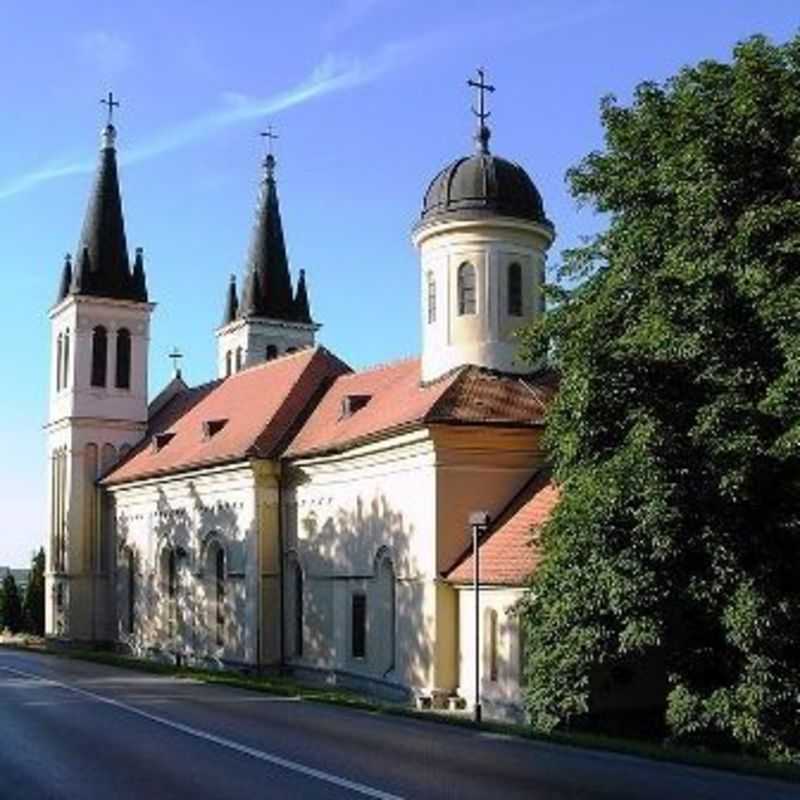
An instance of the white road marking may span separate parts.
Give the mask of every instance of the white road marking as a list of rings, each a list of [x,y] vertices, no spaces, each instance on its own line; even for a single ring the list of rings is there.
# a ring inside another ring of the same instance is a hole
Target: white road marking
[[[404,800],[401,796],[395,795],[294,761],[247,746],[226,738],[157,716],[119,701],[41,676],[4,666],[0,666],[1,670],[48,685],[57,687],[114,707],[161,725],[250,757],[351,791],[358,794],[378,800]]]

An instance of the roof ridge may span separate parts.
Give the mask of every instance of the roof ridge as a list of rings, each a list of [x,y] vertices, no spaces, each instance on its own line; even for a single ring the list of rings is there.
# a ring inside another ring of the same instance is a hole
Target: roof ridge
[[[415,361],[419,361],[420,357],[412,354],[387,361],[377,363],[369,366],[362,369],[352,370],[353,376],[359,376],[403,365]]]

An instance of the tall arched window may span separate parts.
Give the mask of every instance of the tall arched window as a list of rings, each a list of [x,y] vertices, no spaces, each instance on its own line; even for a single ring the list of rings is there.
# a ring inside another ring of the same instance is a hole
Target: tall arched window
[[[272,360],[278,357],[278,350],[277,346],[273,345],[268,345],[266,349],[266,360]]]
[[[62,376],[62,388],[67,388],[69,381],[70,351],[70,332],[68,328],[64,335],[63,369]]]
[[[216,571],[216,591],[215,595],[216,640],[217,646],[223,647],[225,639],[224,635],[225,625],[225,553],[222,547],[216,547],[215,567]]]
[[[381,628],[383,632],[383,650],[380,669],[386,674],[395,668],[396,652],[396,588],[394,568],[389,554],[385,552],[383,556],[378,563],[376,573],[378,588],[381,622]]]
[[[225,359],[225,372],[226,378],[232,374],[233,360],[232,353],[230,350],[226,352]]]
[[[243,356],[243,352],[241,347],[237,347],[235,355],[235,368],[238,373],[242,368]]]
[[[63,336],[60,332],[57,337],[56,352],[56,392],[60,391],[62,387],[63,357]]]
[[[470,315],[476,313],[476,279],[475,268],[472,264],[465,262],[458,267],[457,280],[458,302],[458,311],[459,315]]]
[[[508,314],[511,316],[522,316],[522,272],[520,264],[515,262],[509,265],[508,272]]]
[[[299,563],[295,563],[294,570],[294,651],[295,657],[303,657],[304,622],[304,597],[303,576],[302,569]]]
[[[116,346],[116,379],[115,384],[117,388],[130,389],[131,369],[131,336],[129,330],[125,328],[120,328],[117,333]]]
[[[490,681],[496,682],[498,678],[498,615],[496,609],[487,609],[485,617],[485,637],[488,660],[488,673]]]
[[[436,319],[436,284],[433,272],[427,272],[427,320],[429,324],[434,323]]]
[[[127,591],[128,610],[127,621],[127,633],[133,635],[135,628],[136,577],[136,567],[135,554],[133,548],[129,547],[127,551],[128,584]]]
[[[107,332],[105,327],[101,326],[96,326],[93,331],[92,344],[92,354],[91,385],[95,387],[106,387],[107,365]]]
[[[170,548],[165,555],[165,586],[167,598],[166,610],[167,612],[167,633],[170,638],[174,637],[177,632],[177,606],[178,584],[178,574],[177,555],[174,548]]]

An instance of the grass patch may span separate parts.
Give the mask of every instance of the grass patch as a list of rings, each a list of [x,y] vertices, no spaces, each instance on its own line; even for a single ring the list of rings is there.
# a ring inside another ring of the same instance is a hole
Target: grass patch
[[[309,686],[283,676],[245,675],[229,671],[217,671],[192,667],[181,667],[106,651],[87,651],[54,649],[46,646],[30,646],[16,643],[0,643],[0,648],[16,649],[179,678],[189,678],[211,685],[221,685],[306,701],[365,711],[375,714],[398,717],[454,726],[475,731],[488,732],[545,743],[610,752],[676,764],[714,769],[754,776],[800,783],[800,765],[774,763],[744,755],[726,754],[590,733],[568,732],[540,733],[525,725],[487,721],[477,726],[469,717],[443,712],[419,711],[406,706],[378,701],[346,689]]]

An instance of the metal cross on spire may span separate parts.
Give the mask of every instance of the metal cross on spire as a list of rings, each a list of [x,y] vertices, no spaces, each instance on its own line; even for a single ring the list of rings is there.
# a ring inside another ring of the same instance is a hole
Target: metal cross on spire
[[[471,87],[476,88],[478,93],[478,110],[473,106],[471,109],[473,113],[478,119],[479,125],[476,139],[480,152],[488,153],[488,143],[490,135],[489,129],[486,125],[486,120],[491,116],[491,112],[486,110],[485,96],[486,92],[493,93],[496,87],[485,82],[485,70],[481,67],[477,69],[478,80],[468,79],[467,84]]]
[[[267,126],[267,131],[262,131],[259,135],[267,140],[267,154],[264,163],[268,178],[272,178],[274,173],[275,161],[273,153],[273,141],[279,138],[279,135],[273,132],[273,127],[271,124]]]
[[[181,373],[180,364],[183,355],[177,347],[174,347],[172,351],[168,356],[172,362],[173,366],[173,370],[175,377],[181,377]]]
[[[108,125],[112,125],[113,116],[114,108],[120,106],[120,102],[115,100],[112,91],[109,91],[107,97],[100,100],[100,103],[107,106],[108,120]]]
[[[273,127],[271,124],[267,126],[267,131],[262,131],[259,135],[267,140],[268,155],[273,156],[273,140],[279,139],[279,135],[273,132]]]

